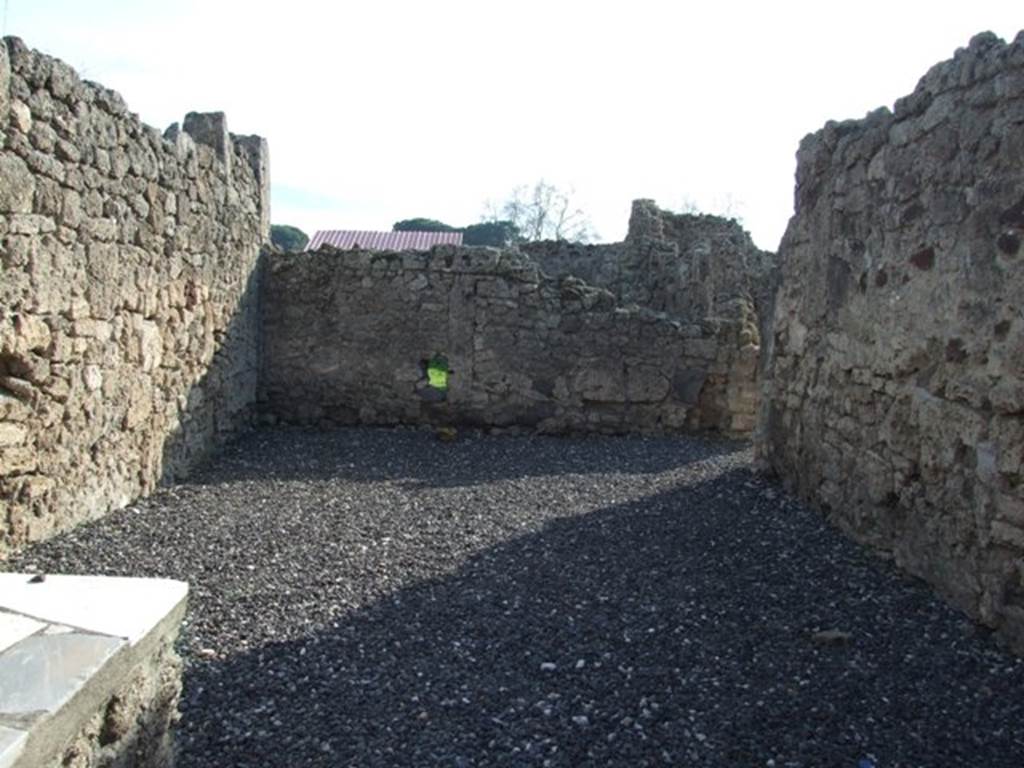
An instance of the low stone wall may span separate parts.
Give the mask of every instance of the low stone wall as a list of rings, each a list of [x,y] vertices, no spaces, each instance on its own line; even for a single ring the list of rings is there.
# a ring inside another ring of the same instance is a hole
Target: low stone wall
[[[757,352],[750,320],[711,320],[685,324],[644,308],[622,308],[612,294],[573,278],[558,280],[544,276],[532,259],[518,252],[476,248],[437,247],[428,254],[331,250],[270,256],[264,280],[264,358],[260,402],[269,418],[291,423],[418,423],[532,427],[545,431],[639,432],[710,428],[734,435],[751,429],[755,405],[746,394],[756,374]],[[446,391],[430,385],[427,369],[431,359],[443,358],[451,372]]]
[[[1024,646],[1024,191],[1024,33],[1009,46],[987,33],[927,74],[911,95],[858,121],[831,124],[803,140],[798,155],[796,211],[781,246],[783,274],[775,317],[774,358],[765,394],[760,453],[801,496],[814,500],[838,523],[856,537],[892,554],[901,565],[931,582],[960,605]]]
[[[54,755],[49,765],[54,768],[170,768],[176,764],[174,730],[179,719],[178,704],[182,687],[182,662],[169,639],[156,647],[150,656],[136,659],[130,674],[120,688],[112,692],[95,712],[81,723],[80,730],[62,752]]]
[[[19,39],[7,38],[0,47],[0,322],[0,553],[118,507],[149,491],[161,480],[181,473],[249,418],[258,369],[258,322],[254,266],[269,229],[267,150],[263,139],[229,135],[222,114],[188,115],[182,131],[173,126],[164,136],[129,112],[118,94],[82,80],[62,62],[27,49]]]

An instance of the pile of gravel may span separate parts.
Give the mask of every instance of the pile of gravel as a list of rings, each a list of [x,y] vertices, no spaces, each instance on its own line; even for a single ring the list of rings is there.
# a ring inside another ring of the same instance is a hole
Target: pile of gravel
[[[922,586],[850,542],[753,471],[744,445],[688,439],[491,437],[468,434],[449,444],[424,431],[352,429],[329,432],[270,430],[249,435],[188,481],[91,525],[31,548],[6,564],[7,569],[164,576],[191,582],[190,608],[181,641],[187,664],[179,743],[181,766],[631,766],[1024,766],[1024,664]]]

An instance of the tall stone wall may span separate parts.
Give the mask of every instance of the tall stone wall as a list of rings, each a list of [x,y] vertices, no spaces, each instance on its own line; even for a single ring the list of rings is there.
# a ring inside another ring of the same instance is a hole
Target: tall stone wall
[[[160,480],[186,471],[199,457],[249,419],[258,369],[258,322],[254,266],[269,229],[267,149],[263,139],[229,135],[222,114],[188,115],[182,131],[173,126],[165,137],[130,113],[118,94],[80,78],[62,62],[29,50],[19,39],[7,38],[0,47],[0,322],[0,553],[120,506],[152,489]]]
[[[754,378],[758,355],[737,319],[683,323],[642,307],[623,308],[611,293],[574,278],[553,279],[542,274],[534,261],[520,252],[477,248],[439,247],[428,253],[319,250],[313,253],[272,255],[264,279],[264,362],[260,400],[269,417],[291,423],[419,423],[533,427],[545,431],[633,432],[713,429],[732,434],[749,429],[751,404],[738,397],[735,389]],[[429,385],[427,365],[441,355],[451,370],[447,391]]]
[[[782,280],[775,317],[774,358],[767,384],[759,452],[803,496],[815,501],[848,532],[892,554],[901,565],[931,582],[957,603],[1024,645],[1024,234],[1024,32],[1008,45],[987,33],[926,74],[911,95],[858,121],[833,123],[803,140],[798,155],[796,209],[781,246]]]

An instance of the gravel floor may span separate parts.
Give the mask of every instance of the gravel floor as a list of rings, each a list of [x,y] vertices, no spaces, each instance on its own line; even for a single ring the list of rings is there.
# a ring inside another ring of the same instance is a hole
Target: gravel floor
[[[987,635],[916,583],[849,542],[750,470],[750,453],[742,446],[689,439],[464,437],[449,445],[423,431],[354,429],[331,432],[268,429],[248,436],[187,482],[89,526],[32,548],[5,565],[8,569],[170,576],[192,583],[191,605],[181,641],[187,664],[180,742],[182,768],[241,766],[851,766],[1023,766],[1024,762],[1024,662],[1002,651]]]

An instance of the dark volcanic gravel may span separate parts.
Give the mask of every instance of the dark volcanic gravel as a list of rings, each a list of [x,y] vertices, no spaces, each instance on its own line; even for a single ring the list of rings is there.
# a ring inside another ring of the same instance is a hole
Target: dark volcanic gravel
[[[164,576],[189,580],[193,591],[181,642],[187,665],[179,742],[182,768],[241,766],[850,766],[1024,766],[1024,665],[923,586],[851,543],[750,469],[750,452],[740,445],[687,439],[486,437],[465,434],[449,445],[425,431],[353,429],[330,432],[275,430],[252,433],[188,481],[108,518],[32,548],[5,565],[10,569]]]

